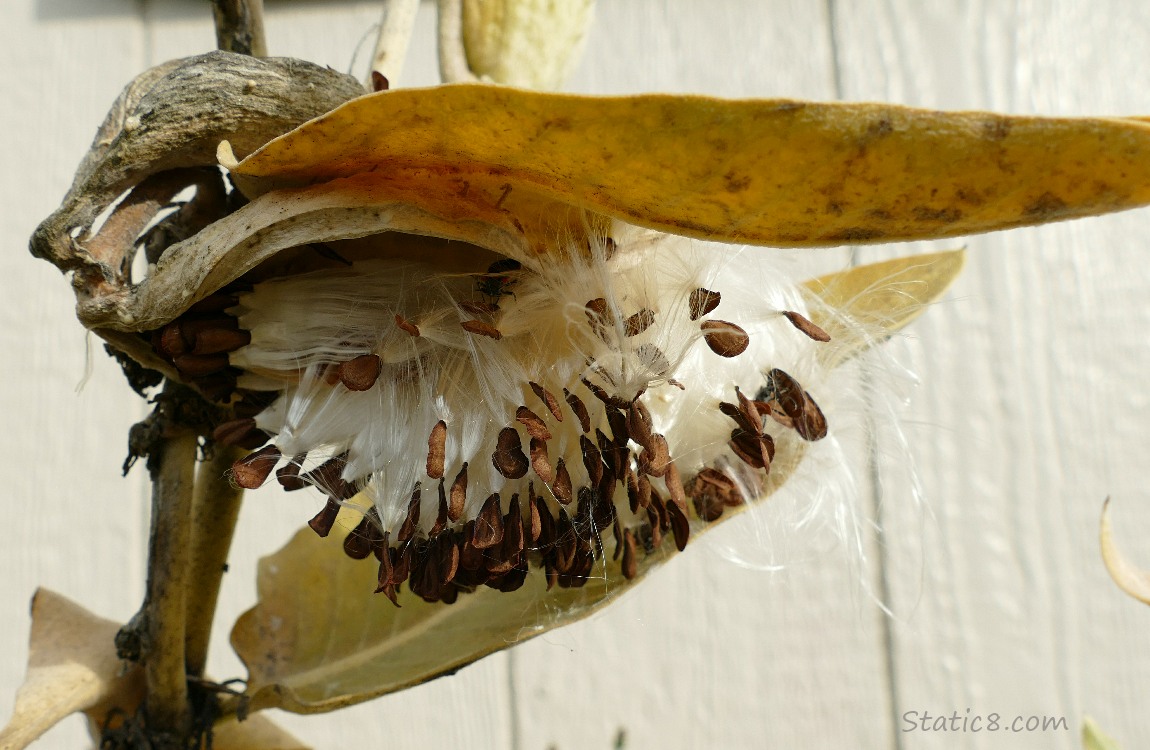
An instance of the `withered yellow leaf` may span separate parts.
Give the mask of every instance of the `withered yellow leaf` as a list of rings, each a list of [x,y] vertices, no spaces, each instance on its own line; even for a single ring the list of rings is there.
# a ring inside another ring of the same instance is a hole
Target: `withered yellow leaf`
[[[83,711],[101,721],[114,706],[132,714],[143,696],[143,673],[139,667],[125,668],[125,663],[117,657],[113,639],[120,628],[119,624],[96,616],[62,596],[45,589],[39,589],[33,598],[29,661],[25,681],[17,693],[15,709],[7,725],[0,733],[0,749],[11,750],[23,749],[66,716]]]
[[[233,168],[233,178],[251,196],[280,186],[308,184],[369,172],[384,181],[399,173],[417,176],[428,190],[482,197],[493,205],[521,194],[610,215],[639,225],[705,239],[782,246],[827,245],[954,236],[1128,209],[1150,202],[1150,125],[1135,119],[1063,119],[920,110],[881,104],[826,104],[779,100],[733,101],[694,96],[656,95],[600,98],[550,94],[483,85],[456,85],[384,92],[356,99],[270,142]]]
[[[812,317],[830,336],[836,346],[820,348],[817,355],[830,367],[885,339],[911,322],[924,312],[929,305],[939,299],[959,275],[965,263],[965,250],[956,250],[910,256],[856,267],[810,280],[803,285],[813,296]]]
[[[301,530],[283,549],[260,562],[258,580],[259,602],[238,620],[232,632],[232,645],[250,672],[244,699],[225,704],[226,710],[278,708],[299,713],[326,712],[405,688],[457,669],[504,648],[589,615],[627,591],[674,552],[666,542],[652,555],[639,555],[636,577],[628,581],[619,561],[599,561],[584,587],[547,589],[544,576],[533,570],[523,587],[509,594],[482,587],[449,605],[424,602],[405,588],[398,595],[399,609],[381,595],[372,595],[378,568],[371,562],[350,560],[339,544],[358,520],[355,510],[344,509],[329,537],[321,540],[309,529]],[[891,334],[914,317],[903,296],[884,296],[883,282],[910,286],[919,306],[936,297],[961,265],[961,253],[942,253],[913,262],[897,261],[855,269],[816,280],[808,286],[827,306],[843,302],[851,313],[873,325],[876,335],[853,350],[880,339],[881,330]],[[767,497],[790,477],[804,455],[802,444],[780,444],[760,500]],[[869,299],[875,293],[879,300],[894,300],[885,315]],[[693,517],[691,539],[706,531],[708,525]],[[734,516],[744,505],[723,514],[723,521]]]
[[[1110,502],[1108,498],[1103,507],[1100,532],[1100,541],[1103,560],[1112,579],[1124,592],[1146,604],[1150,604],[1150,572],[1139,569],[1124,556],[1113,540],[1110,516]]]

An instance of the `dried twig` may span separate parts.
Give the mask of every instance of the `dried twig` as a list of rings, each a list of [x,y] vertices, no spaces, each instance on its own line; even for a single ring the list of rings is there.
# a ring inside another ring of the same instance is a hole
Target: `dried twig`
[[[394,86],[402,72],[419,6],[419,0],[387,0],[385,3],[371,67],[371,71],[379,72]],[[372,88],[370,79],[367,88]]]
[[[468,65],[462,34],[462,0],[438,0],[438,35],[439,61],[441,77],[445,83],[462,82],[473,82],[478,80]]]
[[[267,56],[267,52],[263,21],[263,0],[212,0],[213,12],[216,27],[217,45],[220,50],[261,57]]]

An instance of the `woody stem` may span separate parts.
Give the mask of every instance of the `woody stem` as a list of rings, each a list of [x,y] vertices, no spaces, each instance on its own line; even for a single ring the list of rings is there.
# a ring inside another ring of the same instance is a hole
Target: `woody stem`
[[[267,57],[267,52],[263,21],[263,0],[211,0],[215,22],[218,49],[232,52],[260,57]]]
[[[220,587],[233,537],[244,491],[232,483],[229,474],[232,463],[244,455],[242,450],[216,445],[212,456],[200,464],[196,477],[193,499],[190,565],[193,575],[189,585],[186,612],[186,666],[189,675],[203,677],[210,638]]]
[[[192,572],[189,563],[192,528],[193,488],[197,437],[189,431],[161,441],[158,447],[162,452],[157,466],[152,474],[153,488],[147,595],[145,606],[144,660],[147,689],[147,713],[149,725],[161,731],[183,734],[189,728],[189,714],[185,659],[185,624],[188,587]]]

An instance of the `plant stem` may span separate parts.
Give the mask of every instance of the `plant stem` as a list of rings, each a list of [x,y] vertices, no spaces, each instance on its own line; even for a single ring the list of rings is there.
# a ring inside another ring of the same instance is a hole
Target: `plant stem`
[[[468,65],[462,34],[463,13],[461,0],[438,0],[438,44],[439,62],[441,77],[445,83],[462,82],[473,82],[478,80]]]
[[[419,0],[388,0],[384,4],[383,14],[372,62],[371,71],[377,71],[386,77],[392,86],[396,84],[402,72],[419,5]],[[370,75],[367,88],[371,88]]]
[[[211,0],[214,14],[218,49],[232,52],[260,57],[267,57],[267,52],[263,21],[263,0]]]
[[[200,465],[196,477],[193,503],[190,566],[193,575],[189,584],[186,614],[186,667],[189,675],[203,677],[219,592],[243,496],[243,490],[232,483],[229,474],[232,463],[243,456],[247,451],[217,445],[211,458]]]
[[[189,565],[192,525],[194,469],[197,446],[197,437],[189,431],[161,441],[159,466],[153,474],[152,511],[145,621],[144,662],[147,691],[146,708],[149,725],[161,731],[185,734],[190,724],[185,661],[185,627],[187,592],[192,570]]]

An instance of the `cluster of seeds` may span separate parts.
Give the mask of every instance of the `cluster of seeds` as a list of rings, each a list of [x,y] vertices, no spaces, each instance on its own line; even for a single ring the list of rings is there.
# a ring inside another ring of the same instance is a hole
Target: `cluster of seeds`
[[[481,585],[509,592],[523,585],[531,565],[543,570],[548,586],[582,587],[610,553],[628,578],[636,576],[640,557],[671,542],[682,551],[691,533],[692,517],[708,523],[757,493],[771,467],[777,445],[771,429],[809,441],[826,436],[826,420],[811,397],[788,372],[745,362],[728,372],[722,363],[746,359],[753,338],[741,325],[710,317],[724,297],[696,283],[669,296],[649,292],[655,283],[610,266],[614,248],[607,246],[594,272],[591,264],[559,277],[523,270],[516,261],[497,261],[482,274],[402,280],[403,266],[388,266],[375,276],[351,269],[279,281],[264,296],[298,303],[303,285],[342,290],[345,282],[381,289],[376,300],[355,299],[345,308],[343,340],[301,345],[288,359],[282,350],[292,332],[265,323],[275,315],[259,290],[233,297],[227,322],[210,329],[233,331],[234,355],[218,370],[231,378],[233,404],[254,403],[279,378],[284,395],[254,416],[243,413],[215,429],[216,441],[257,449],[233,466],[234,481],[244,488],[260,487],[273,473],[284,490],[318,487],[329,499],[309,524],[321,537],[329,534],[341,506],[362,491],[375,503],[345,540],[344,551],[355,560],[374,556],[379,565],[378,590],[394,601],[402,583],[426,601],[450,602]],[[180,357],[200,356],[196,311],[154,334],[154,348],[184,372]],[[798,311],[772,312],[815,341],[827,341],[826,334]],[[732,382],[749,377],[760,388],[751,400]],[[701,363],[709,355],[719,385],[707,384]],[[365,335],[351,318],[369,320],[377,327]],[[589,289],[603,292],[576,302]]]

